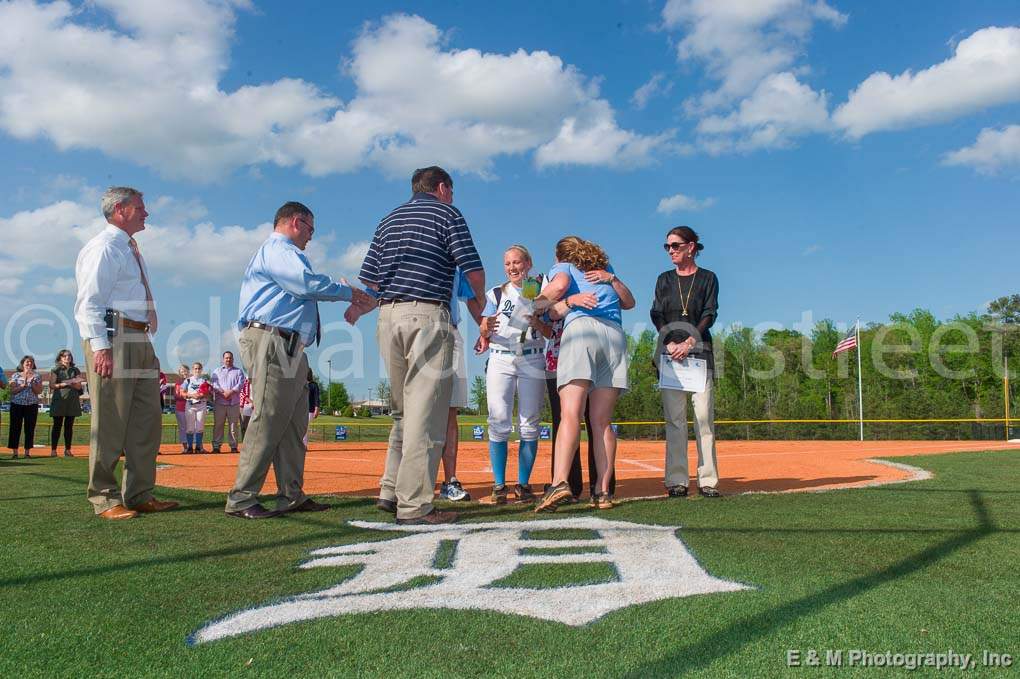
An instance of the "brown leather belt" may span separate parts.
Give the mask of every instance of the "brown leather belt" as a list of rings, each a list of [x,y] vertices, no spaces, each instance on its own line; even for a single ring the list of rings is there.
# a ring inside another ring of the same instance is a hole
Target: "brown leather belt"
[[[133,321],[133,320],[121,317],[119,321],[124,327],[145,332],[149,331],[149,324],[144,322]]]

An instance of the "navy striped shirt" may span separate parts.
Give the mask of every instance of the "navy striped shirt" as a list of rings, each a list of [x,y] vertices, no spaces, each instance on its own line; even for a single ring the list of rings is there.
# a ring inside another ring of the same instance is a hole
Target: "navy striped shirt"
[[[443,203],[429,193],[415,193],[410,201],[396,208],[379,223],[359,275],[360,280],[367,285],[376,285],[381,299],[426,300],[448,303],[452,295],[454,269],[459,266],[465,274],[483,268],[464,217],[456,207]]]

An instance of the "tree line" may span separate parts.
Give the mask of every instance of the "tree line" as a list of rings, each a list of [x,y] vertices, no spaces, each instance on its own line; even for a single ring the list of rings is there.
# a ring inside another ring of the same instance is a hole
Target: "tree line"
[[[857,423],[834,424],[830,421],[858,419],[858,378],[856,350],[861,352],[861,378],[865,419],[988,419],[1005,417],[1004,362],[1015,359],[1008,372],[1016,375],[1020,362],[1020,294],[993,301],[986,315],[970,314],[941,321],[925,308],[892,315],[886,323],[870,323],[861,327],[859,347],[833,356],[835,346],[851,332],[828,319],[818,322],[810,332],[771,329],[759,334],[740,326],[714,332],[715,371],[715,420],[827,420],[823,423],[719,424],[718,438],[779,439],[850,439],[858,437]],[[656,332],[649,330],[628,338],[630,357],[630,388],[620,399],[613,419],[620,422],[655,422],[663,419],[656,366]],[[865,439],[1002,439],[1004,423],[866,423]],[[662,428],[651,425],[624,425],[620,433],[627,438],[663,438]],[[479,412],[485,414],[485,380],[477,376],[470,395]],[[1014,385],[1009,385],[1010,419],[1017,415]],[[548,403],[542,419],[549,420]]]

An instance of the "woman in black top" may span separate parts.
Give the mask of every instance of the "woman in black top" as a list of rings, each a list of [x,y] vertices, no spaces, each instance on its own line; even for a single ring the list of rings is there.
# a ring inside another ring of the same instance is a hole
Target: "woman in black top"
[[[698,483],[701,496],[718,497],[718,477],[714,431],[714,402],[712,377],[714,362],[710,329],[716,318],[718,307],[718,280],[714,273],[697,265],[695,259],[703,247],[698,236],[690,227],[680,226],[669,230],[664,247],[674,267],[658,276],[650,318],[659,332],[660,351],[669,355],[672,360],[680,361],[688,357],[703,359],[707,362],[707,377],[705,391],[692,394],[698,455]],[[669,389],[661,389],[667,436],[665,484],[670,497],[686,497],[689,478],[687,451],[687,392]]]
[[[63,456],[72,457],[71,449],[74,419],[82,415],[80,399],[85,379],[74,362],[72,353],[65,348],[58,353],[55,365],[52,371],[53,375],[52,382],[54,390],[51,398],[50,411],[53,422],[51,433],[51,456],[56,457],[62,427],[64,432],[64,445]]]

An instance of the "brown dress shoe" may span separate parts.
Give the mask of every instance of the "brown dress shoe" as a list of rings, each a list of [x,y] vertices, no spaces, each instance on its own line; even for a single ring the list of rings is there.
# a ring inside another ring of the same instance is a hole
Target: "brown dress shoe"
[[[413,518],[397,518],[396,523],[402,525],[430,525],[452,523],[457,522],[458,518],[457,513],[450,511],[442,511],[435,509],[425,515]]]
[[[139,512],[128,509],[122,505],[117,505],[99,514],[101,518],[112,520],[129,519],[136,518]]]
[[[392,500],[382,498],[378,498],[375,504],[375,507],[380,510],[393,514],[395,514],[397,510],[396,502]]]
[[[179,503],[172,501],[161,501],[154,499],[148,501],[132,507],[131,509],[139,513],[152,513],[172,510],[179,507]]]

